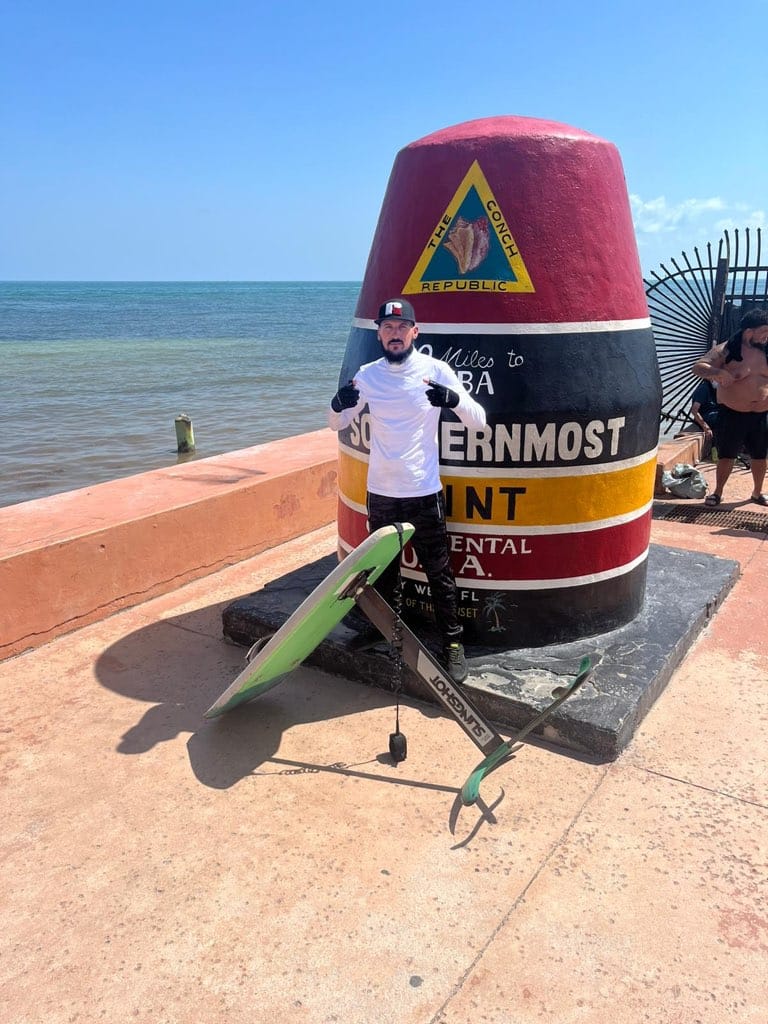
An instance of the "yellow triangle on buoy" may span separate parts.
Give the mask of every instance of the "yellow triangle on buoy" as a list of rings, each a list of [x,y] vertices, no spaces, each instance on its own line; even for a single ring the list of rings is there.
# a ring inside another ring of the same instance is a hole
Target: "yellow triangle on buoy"
[[[403,294],[418,294],[437,292],[535,292],[534,287],[507,221],[476,159],[469,169],[428,240],[420,257],[402,290]]]

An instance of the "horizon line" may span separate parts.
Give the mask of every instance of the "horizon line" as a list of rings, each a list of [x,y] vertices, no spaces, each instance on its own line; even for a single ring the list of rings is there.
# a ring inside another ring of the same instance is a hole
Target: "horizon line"
[[[104,284],[109,283],[132,284],[204,284],[208,283],[215,284],[231,283],[236,284],[288,284],[321,283],[336,284],[362,284],[362,280],[345,278],[337,279],[298,278],[290,279],[210,278],[183,278],[179,279],[167,278],[0,278],[0,284],[50,284],[55,283],[80,284]]]

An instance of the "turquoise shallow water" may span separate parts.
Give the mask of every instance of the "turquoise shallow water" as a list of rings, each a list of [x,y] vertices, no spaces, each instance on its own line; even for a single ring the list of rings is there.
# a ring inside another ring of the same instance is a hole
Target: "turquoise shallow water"
[[[174,417],[184,412],[193,420],[198,459],[324,427],[328,401],[334,393],[360,286],[357,282],[245,283],[0,283],[0,506],[7,505],[177,463]]]

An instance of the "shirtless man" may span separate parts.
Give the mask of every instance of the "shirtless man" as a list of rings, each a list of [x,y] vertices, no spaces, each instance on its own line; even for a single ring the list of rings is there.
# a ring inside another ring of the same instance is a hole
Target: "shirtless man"
[[[768,407],[768,310],[752,309],[741,318],[739,331],[728,341],[714,346],[693,366],[693,374],[716,383],[719,408],[718,423],[718,460],[716,470],[715,491],[706,497],[705,504],[720,505],[724,487],[732,471],[736,457],[744,445],[752,459],[753,492],[751,500],[762,506],[768,506],[768,496],[762,493],[768,450],[768,426],[766,422]]]

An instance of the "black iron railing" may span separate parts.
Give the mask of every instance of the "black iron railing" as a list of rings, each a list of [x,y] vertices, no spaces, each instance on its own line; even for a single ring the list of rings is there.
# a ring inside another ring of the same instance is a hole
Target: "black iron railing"
[[[661,274],[653,271],[645,283],[662,385],[661,429],[669,431],[690,422],[690,396],[697,382],[690,368],[712,345],[725,340],[737,330],[740,319],[748,309],[758,307],[768,308],[768,261],[764,262],[761,228],[745,228],[741,236],[738,229],[733,232],[733,241],[727,229],[718,243],[716,254],[711,243],[707,243],[704,259],[695,246],[693,262],[684,251],[679,262],[675,257],[660,265]]]

